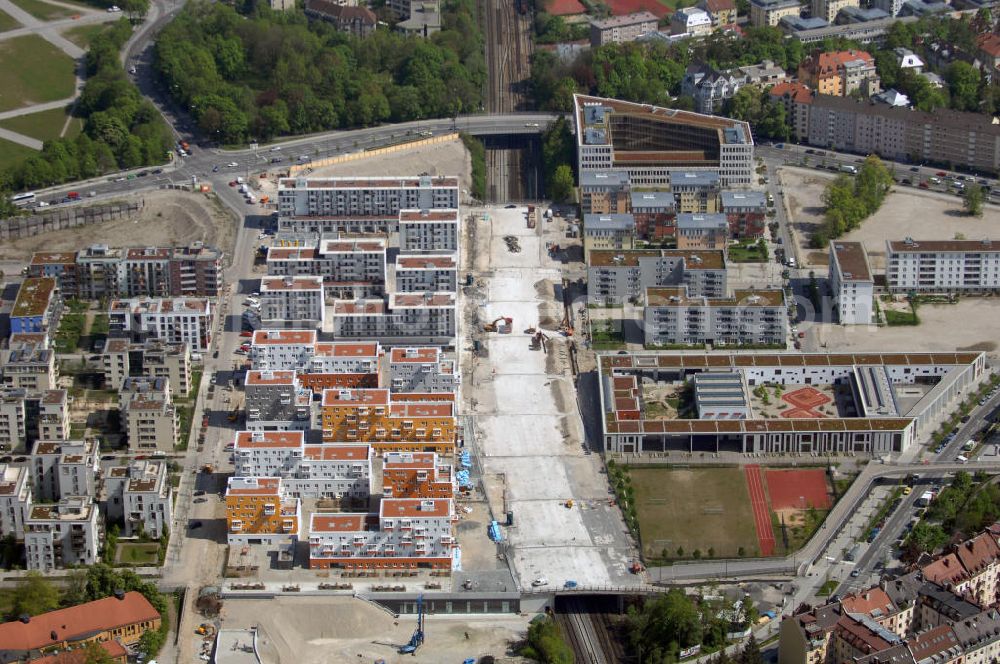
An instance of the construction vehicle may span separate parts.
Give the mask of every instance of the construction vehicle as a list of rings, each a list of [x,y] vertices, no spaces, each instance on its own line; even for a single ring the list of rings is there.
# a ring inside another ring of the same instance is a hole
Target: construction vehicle
[[[239,416],[240,408],[236,407],[228,414],[227,418],[229,422],[236,422]]]
[[[511,317],[507,317],[501,316],[483,326],[483,330],[486,332],[502,332],[504,327],[509,332],[512,328],[513,320]],[[501,323],[504,325],[499,325]]]
[[[544,343],[549,339],[541,330],[537,330],[532,337],[531,346],[530,345],[531,350],[544,350]]]
[[[636,574],[642,573],[645,569],[641,563],[637,559],[630,564],[629,570],[631,573]]]
[[[574,505],[574,500],[570,499],[565,502],[565,506],[567,509],[571,509]]]
[[[401,654],[412,654],[424,643],[424,621],[423,598],[422,594],[417,597],[417,626],[409,642],[397,651]]]
[[[207,464],[202,467],[202,471],[207,474],[212,474],[210,473],[214,472],[214,468],[211,464]]]

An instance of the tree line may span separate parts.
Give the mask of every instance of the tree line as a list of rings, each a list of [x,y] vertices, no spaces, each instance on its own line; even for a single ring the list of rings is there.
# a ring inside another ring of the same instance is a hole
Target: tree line
[[[129,21],[124,18],[99,32],[92,42],[85,61],[87,80],[73,113],[84,120],[84,131],[74,139],[62,138],[46,141],[41,152],[32,156],[0,173],[0,191],[15,191],[49,186],[68,181],[92,178],[109,172],[165,162],[172,145],[170,130],[151,102],[142,97],[137,88],[128,80],[119,60],[119,52],[133,31]],[[8,202],[0,205],[0,217],[10,216],[16,210]]]
[[[941,490],[928,507],[923,519],[914,526],[905,543],[907,559],[914,560],[922,553],[931,553],[952,542],[957,542],[975,535],[1000,518],[1000,486],[990,481],[990,477],[979,473],[974,476],[960,470],[950,484]]]
[[[812,234],[811,243],[816,248],[825,247],[830,241],[860,226],[863,220],[879,209],[893,182],[892,175],[877,156],[871,155],[864,160],[855,176],[841,175],[828,185],[823,197],[826,208],[824,223]]]
[[[429,39],[416,39],[382,28],[365,40],[339,31],[324,21],[310,21],[300,12],[273,12],[265,1],[253,4],[243,16],[230,6],[199,1],[190,3],[159,36],[156,48],[156,68],[175,101],[190,111],[202,132],[223,144],[238,144],[251,138],[265,140],[275,136],[450,116],[479,110],[486,76],[482,36],[477,24],[474,0],[446,0],[442,7],[444,28]]]

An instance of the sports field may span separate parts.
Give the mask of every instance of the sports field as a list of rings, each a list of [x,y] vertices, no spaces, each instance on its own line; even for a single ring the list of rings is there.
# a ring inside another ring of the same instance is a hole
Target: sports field
[[[666,549],[667,557],[691,558],[696,549],[707,558],[710,548],[715,557],[737,557],[741,547],[746,557],[759,556],[759,548],[749,494],[742,470],[736,467],[722,468],[695,468],[687,469],[630,467],[629,471],[634,489],[643,553],[646,558],[660,558]]]
[[[0,110],[8,110],[71,97],[74,90],[74,60],[36,34],[0,41]]]

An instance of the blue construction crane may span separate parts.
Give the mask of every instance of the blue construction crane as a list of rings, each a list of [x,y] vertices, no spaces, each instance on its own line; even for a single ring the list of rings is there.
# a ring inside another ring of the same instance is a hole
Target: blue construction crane
[[[418,619],[417,626],[408,643],[400,648],[398,652],[401,654],[410,654],[415,653],[419,646],[423,644],[424,640],[424,623],[423,598],[422,594],[417,597],[417,617]]]

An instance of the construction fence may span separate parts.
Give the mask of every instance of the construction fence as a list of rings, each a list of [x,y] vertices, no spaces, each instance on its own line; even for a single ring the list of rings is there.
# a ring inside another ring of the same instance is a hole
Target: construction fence
[[[13,217],[0,222],[0,241],[11,241],[84,225],[125,218],[138,213],[144,206],[144,200],[140,199],[135,201],[119,202],[87,207],[81,206],[71,206],[44,213]]]

